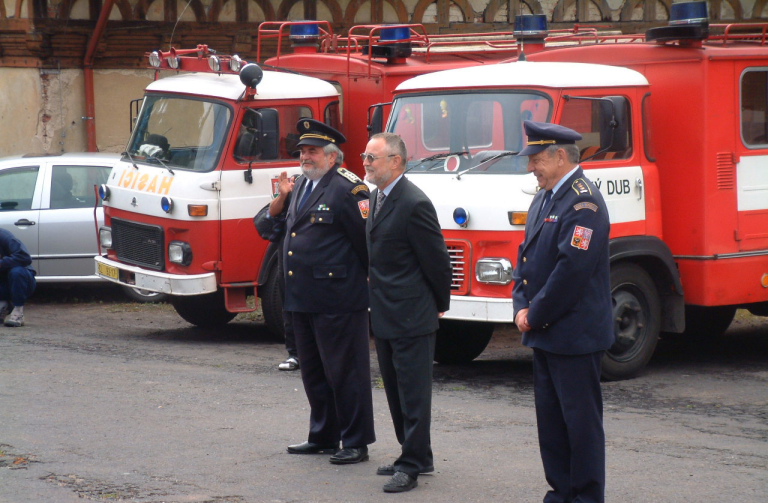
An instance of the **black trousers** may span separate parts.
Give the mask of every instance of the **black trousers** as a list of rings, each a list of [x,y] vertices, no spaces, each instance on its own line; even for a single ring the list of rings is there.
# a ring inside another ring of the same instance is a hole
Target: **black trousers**
[[[600,380],[602,351],[583,355],[561,355],[534,348],[534,388],[539,444],[546,480],[552,488],[545,496],[544,503],[603,503],[605,482],[605,439],[602,420],[603,410]]]
[[[378,361],[393,423],[398,441],[402,445],[401,454],[394,463],[395,470],[404,472],[416,479],[421,471],[434,465],[430,434],[433,366],[436,336],[434,332],[423,336],[386,339],[375,337]]]
[[[341,441],[344,447],[361,447],[373,443],[375,439],[372,398],[367,309],[350,313],[332,314],[292,312],[292,318],[302,379],[311,410],[308,441],[321,444],[331,444]]]

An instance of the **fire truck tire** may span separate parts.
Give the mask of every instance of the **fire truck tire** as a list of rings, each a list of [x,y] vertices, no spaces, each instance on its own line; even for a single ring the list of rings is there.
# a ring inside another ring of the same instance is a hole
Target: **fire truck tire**
[[[605,354],[602,364],[602,377],[607,380],[619,380],[633,377],[647,364],[653,354],[659,339],[661,310],[659,296],[653,281],[646,271],[637,265],[629,263],[619,263],[611,267],[611,285],[613,304],[614,329],[616,337],[615,343]]]
[[[736,310],[736,306],[717,306],[713,307],[693,306],[686,306],[685,311],[685,330],[682,335],[686,337],[693,337],[710,340],[723,335],[735,317]]]
[[[473,360],[482,353],[490,341],[494,328],[494,324],[459,320],[440,320],[440,327],[437,332],[435,353],[434,360],[439,363],[452,364],[467,363]]]
[[[177,312],[185,321],[202,328],[213,328],[225,325],[235,317],[237,313],[232,313],[226,310],[223,290],[219,290],[213,293],[203,295],[185,296],[178,296],[174,295],[170,296],[170,301]]]
[[[261,300],[262,313],[266,324],[271,333],[283,340],[285,337],[284,325],[282,313],[283,306],[281,286],[277,267],[273,267],[269,273],[266,282],[258,290]]]

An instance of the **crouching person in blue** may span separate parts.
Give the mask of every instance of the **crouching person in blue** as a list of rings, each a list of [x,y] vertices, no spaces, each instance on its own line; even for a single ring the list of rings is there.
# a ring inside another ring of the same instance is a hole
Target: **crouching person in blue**
[[[0,319],[4,320],[5,327],[20,327],[24,325],[24,303],[34,292],[36,285],[35,276],[36,272],[31,266],[31,257],[24,244],[8,231],[0,228]]]
[[[579,165],[579,150],[575,143],[582,135],[560,125],[524,121],[528,144],[518,155],[528,156],[528,170],[536,176],[540,190],[533,199],[528,215],[524,241],[520,244],[514,276],[513,301],[516,323],[523,335],[523,344],[534,349],[534,393],[540,451],[546,479],[551,487],[543,499],[544,503],[602,503],[604,499],[605,477],[605,440],[602,419],[603,408],[600,381],[602,356],[614,343],[611,294],[609,278],[609,218],[605,203],[599,191],[585,176]]]

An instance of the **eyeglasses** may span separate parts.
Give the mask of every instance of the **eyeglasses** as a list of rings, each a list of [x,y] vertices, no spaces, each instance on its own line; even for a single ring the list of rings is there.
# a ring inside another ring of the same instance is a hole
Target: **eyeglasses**
[[[361,153],[360,155],[362,160],[365,162],[366,160],[370,163],[374,162],[375,160],[383,158],[387,158],[397,156],[395,155],[379,156],[375,156],[371,154],[365,153]]]

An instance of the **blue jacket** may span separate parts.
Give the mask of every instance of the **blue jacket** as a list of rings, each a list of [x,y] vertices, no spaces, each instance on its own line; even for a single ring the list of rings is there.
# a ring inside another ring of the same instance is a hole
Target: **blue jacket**
[[[609,236],[610,226],[607,208],[600,192],[585,176],[579,167],[553,196],[543,218],[538,218],[545,191],[539,191],[532,201],[526,226],[524,241],[520,244],[514,275],[513,301],[515,316],[520,309],[528,308],[528,322],[532,329],[523,334],[523,345],[559,354],[585,354],[609,349],[614,341],[609,264]]]
[[[5,229],[0,229],[0,275],[6,275],[12,268],[19,267],[25,267],[30,270],[34,275],[35,271],[31,266],[31,257],[27,249],[23,243],[11,233]]]
[[[320,179],[302,209],[297,208],[299,197],[291,197],[285,222],[285,234],[282,253],[285,283],[285,295],[284,310],[294,312],[337,314],[363,310],[369,308],[367,279],[368,257],[366,245],[365,225],[368,212],[370,194],[367,186],[352,173],[336,165]],[[295,194],[301,194],[307,179],[300,177],[294,188]]]

